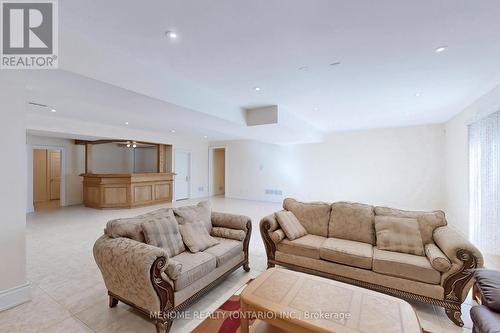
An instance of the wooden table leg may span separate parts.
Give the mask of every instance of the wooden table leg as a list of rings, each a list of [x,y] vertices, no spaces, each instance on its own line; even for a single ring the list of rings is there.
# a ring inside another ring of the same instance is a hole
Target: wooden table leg
[[[240,332],[243,333],[249,333],[249,319],[248,308],[246,304],[242,301],[241,300],[241,305],[240,324]]]

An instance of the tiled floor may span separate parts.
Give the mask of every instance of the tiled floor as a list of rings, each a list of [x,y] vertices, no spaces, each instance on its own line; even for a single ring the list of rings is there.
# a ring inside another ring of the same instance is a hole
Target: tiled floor
[[[33,332],[155,332],[154,325],[134,310],[122,303],[112,309],[108,307],[107,293],[100,274],[92,255],[92,247],[95,240],[102,234],[106,221],[114,218],[132,216],[162,207],[162,206],[140,208],[129,210],[97,210],[76,206],[56,210],[31,214],[27,218],[27,260],[28,278],[32,284],[32,301],[0,313],[0,332],[18,333]],[[262,217],[279,209],[281,205],[277,204],[220,198],[213,198],[212,202],[213,210],[249,215],[253,222],[253,232],[250,244],[250,259],[251,273],[246,273],[240,269],[228,277],[225,281],[188,309],[191,314],[199,313],[207,315],[221,304],[250,279],[266,269],[265,250],[258,231],[258,223]],[[471,304],[470,297],[463,308],[465,328],[461,329],[451,323],[447,318],[442,309],[429,305],[418,303],[413,304],[424,328],[432,333],[451,332],[470,332],[471,324],[468,314]],[[205,318],[176,319],[170,332],[176,333],[189,332]],[[193,202],[185,201],[174,205],[185,205]]]

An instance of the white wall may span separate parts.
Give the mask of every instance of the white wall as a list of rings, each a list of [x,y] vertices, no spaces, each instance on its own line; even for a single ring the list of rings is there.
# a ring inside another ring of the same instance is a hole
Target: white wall
[[[77,205],[83,203],[83,194],[82,179],[79,175],[85,172],[85,157],[84,146],[74,144],[74,140],[32,135],[27,135],[26,139],[27,145],[27,212],[33,211],[33,156],[32,151],[34,147],[62,148],[62,152],[64,161],[63,166],[62,175],[65,179],[64,199],[60,201],[63,206]]]
[[[445,147],[446,151],[445,164],[446,187],[445,196],[445,204],[448,222],[464,235],[469,237],[469,190],[468,129],[467,125],[474,121],[491,113],[500,110],[500,85],[490,92],[480,98],[446,123],[446,138]]]
[[[191,185],[191,198],[208,197],[208,142],[204,139],[191,136],[187,136],[177,133],[174,134],[137,129],[132,128],[132,126],[127,127],[115,126],[61,117],[45,116],[40,114],[28,113],[27,118],[27,128],[34,131],[67,134],[73,136],[94,137],[114,139],[132,140],[168,144],[172,144],[173,148],[192,152]]]
[[[25,109],[24,86],[6,79],[9,74],[3,73],[0,82],[1,119],[0,126],[0,141],[4,143],[2,147],[3,156],[1,166],[2,182],[0,188],[0,263],[1,267],[0,280],[0,310],[14,306],[30,299],[30,289],[26,277],[25,213],[26,209],[26,164]]]
[[[254,141],[233,141],[212,143],[227,146],[226,154],[227,164],[227,197],[258,200],[282,201],[282,196],[265,194],[265,189],[282,190],[284,196],[291,196],[308,201],[316,200],[331,201],[347,200],[379,205],[387,205],[404,209],[444,209],[444,125],[429,125],[412,127],[335,133],[327,136],[326,141],[322,143],[286,146],[259,143]]]

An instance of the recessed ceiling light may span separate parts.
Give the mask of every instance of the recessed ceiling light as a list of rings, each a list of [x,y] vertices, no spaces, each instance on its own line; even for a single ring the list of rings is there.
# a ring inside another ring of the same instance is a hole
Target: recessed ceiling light
[[[205,135],[204,137],[205,139],[209,137]]]
[[[178,37],[177,33],[176,33],[173,31],[167,31],[166,33],[167,37],[169,37],[171,39],[176,39]]]
[[[416,97],[420,97],[421,95],[422,94],[418,92],[416,93],[415,94]]]
[[[175,133],[176,132],[173,128],[171,131],[171,133]]]
[[[335,62],[333,62],[328,65],[332,66],[336,66],[341,64],[341,62],[339,61]]]
[[[308,69],[308,67],[306,66],[302,66],[298,68],[298,70],[305,71],[309,70]]]
[[[51,109],[52,114],[53,113],[56,113],[58,111],[55,109]]]
[[[127,121],[123,124],[128,125],[129,125],[129,122]]]
[[[442,46],[435,49],[436,54],[437,53],[440,53],[446,50],[447,48],[446,46]]]
[[[254,89],[255,91],[259,91],[262,89],[259,87],[255,87]]]

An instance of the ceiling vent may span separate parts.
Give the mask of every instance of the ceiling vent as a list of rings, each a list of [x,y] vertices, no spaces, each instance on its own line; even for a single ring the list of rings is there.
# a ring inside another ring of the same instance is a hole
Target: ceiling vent
[[[278,105],[273,105],[275,106],[270,106],[245,109],[246,115],[246,122],[247,126],[253,126],[273,124],[278,124]]]

